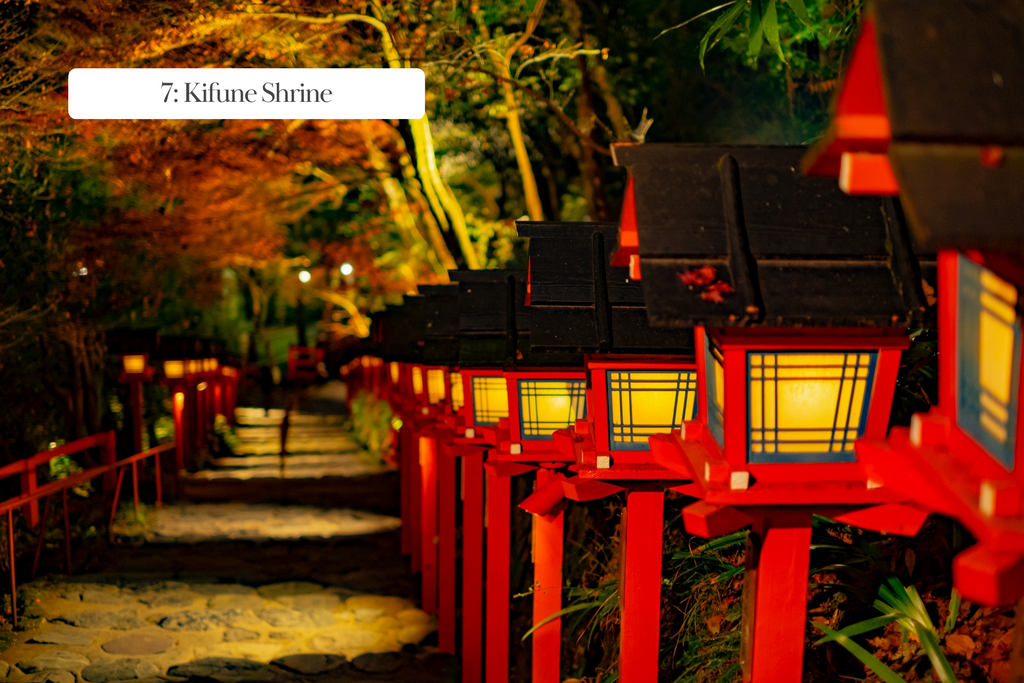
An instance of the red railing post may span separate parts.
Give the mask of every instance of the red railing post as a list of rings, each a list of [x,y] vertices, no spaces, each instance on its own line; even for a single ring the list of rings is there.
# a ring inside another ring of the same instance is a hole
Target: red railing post
[[[534,568],[533,627],[537,625],[561,609],[563,541],[563,511],[545,516],[533,515],[533,560]],[[532,683],[560,683],[561,619],[553,619],[535,630],[532,635]],[[537,472],[537,488],[539,489],[555,476],[551,471],[540,468]]]
[[[486,477],[487,488],[486,503],[487,552],[486,561],[486,654],[485,679],[487,683],[507,683],[509,679],[510,557],[511,551],[511,478],[488,471]]]
[[[134,453],[142,452],[143,448],[143,433],[144,429],[143,416],[143,388],[141,380],[136,379],[129,383],[130,399],[132,414],[132,433],[133,439],[132,444]]]
[[[107,432],[103,447],[103,465],[111,465],[115,464],[117,460],[116,449],[116,436],[114,431]],[[103,478],[103,485],[104,491],[109,492],[114,483],[114,479],[115,475],[112,469],[104,473]]]
[[[421,534],[420,539],[422,548],[421,557],[421,592],[422,608],[425,612],[433,614],[437,612],[437,543],[438,539],[437,516],[438,507],[437,456],[437,440],[431,435],[419,436],[419,458],[421,473]]]
[[[185,393],[179,386],[172,391],[172,411],[174,423],[175,445],[175,473],[179,472],[185,469],[186,450],[188,440],[188,436],[186,432],[185,407]]]
[[[463,536],[462,675],[462,683],[481,683],[482,675],[483,589],[484,479],[482,448],[477,452],[463,456]]]
[[[439,635],[438,648],[441,653],[456,655],[456,613],[457,608],[456,587],[457,568],[456,557],[456,480],[457,476],[456,457],[449,455],[439,455],[438,460],[439,492],[438,505],[439,542],[438,547],[438,619]]]
[[[626,506],[623,510],[620,570],[620,680],[624,683],[657,683],[660,636],[660,591],[662,579],[662,546],[664,503],[664,491],[629,491],[626,495]]]
[[[15,542],[14,538],[15,532],[13,520],[13,510],[7,509],[8,552],[9,568],[11,595],[12,625],[17,626],[17,593],[16,589],[15,558]]]
[[[30,459],[26,464],[26,469],[20,474],[21,484],[21,491],[23,495],[33,495],[37,489],[37,475],[36,468]],[[39,524],[39,515],[38,500],[34,498],[26,502],[22,509],[22,513],[30,526],[35,527]]]

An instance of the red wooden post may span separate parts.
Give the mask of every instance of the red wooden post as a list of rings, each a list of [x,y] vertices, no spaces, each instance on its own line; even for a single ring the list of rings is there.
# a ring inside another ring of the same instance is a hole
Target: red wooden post
[[[439,634],[438,648],[440,652],[454,655],[456,651],[456,610],[457,606],[456,589],[456,467],[457,461],[454,456],[439,455],[438,461],[439,493],[438,501],[439,539],[437,548],[439,557],[438,562],[438,622]]]
[[[414,451],[410,444],[411,425],[403,425],[397,434],[399,459],[400,493],[400,515],[402,520],[401,533],[401,554],[411,556],[414,536],[414,521],[412,504],[413,496],[413,480],[412,476],[414,456]]]
[[[534,626],[561,609],[563,542],[563,513],[561,509],[556,515],[533,515],[533,553],[534,573],[533,622]],[[560,683],[561,619],[554,619],[532,633],[532,683]],[[538,469],[537,474],[537,485],[538,489],[555,476],[547,469]]]
[[[483,587],[484,479],[483,450],[463,456],[463,573],[462,636],[462,683],[481,683],[482,674]]]
[[[216,379],[212,380],[213,393],[214,410],[213,408],[214,419],[218,414],[225,415],[224,400],[224,395],[223,378],[219,377]]]
[[[188,437],[186,432],[185,407],[185,394],[179,387],[172,390],[172,411],[174,423],[175,445],[175,469],[176,474],[185,469],[186,450]]]
[[[424,435],[419,437],[419,457],[421,473],[421,499],[422,503],[421,532],[421,593],[422,609],[428,613],[437,613],[437,588],[438,568],[437,564],[438,520],[438,463],[437,440],[431,435]]]
[[[144,428],[143,417],[143,388],[141,380],[132,380],[129,385],[130,399],[132,414],[132,419],[133,453],[140,453],[143,449],[143,432]]]
[[[27,469],[20,474],[21,484],[21,490],[22,494],[31,494],[35,492],[37,488],[37,475],[36,468],[30,460],[27,464]],[[39,522],[39,513],[38,500],[34,499],[26,503],[22,508],[22,514],[31,526],[35,527]]]
[[[624,683],[657,683],[660,634],[660,601],[664,492],[658,491],[628,491],[623,516],[623,528],[620,592],[621,623],[620,632],[620,680]]]
[[[486,479],[487,488],[486,505],[487,546],[486,565],[486,654],[485,677],[486,683],[506,683],[509,679],[509,635],[510,569],[511,479],[487,472]]]
[[[801,683],[802,676],[811,530],[811,512],[796,510],[763,511],[748,536],[743,605],[741,660],[744,681],[755,683]]]
[[[12,625],[17,626],[17,596],[15,566],[15,534],[13,518],[13,511],[9,509],[7,513],[8,548],[9,570],[11,593]]]
[[[419,435],[414,427],[410,427],[409,438],[409,459],[411,466],[411,480],[412,484],[411,509],[411,567],[413,572],[421,572],[422,564],[422,519],[423,515],[422,502],[422,470],[419,453]]]
[[[111,465],[115,463],[117,459],[116,452],[116,436],[114,431],[111,431],[106,434],[106,438],[103,447],[103,464],[107,465]],[[105,491],[111,491],[110,487],[114,485],[115,474],[112,469],[103,474],[103,485]]]

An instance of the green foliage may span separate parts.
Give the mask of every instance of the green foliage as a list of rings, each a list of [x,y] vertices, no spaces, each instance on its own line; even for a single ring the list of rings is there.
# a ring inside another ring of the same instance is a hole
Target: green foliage
[[[234,428],[228,423],[224,415],[219,414],[215,416],[214,429],[215,433],[231,453],[237,453],[242,445],[240,439],[237,435]]]
[[[383,463],[387,455],[393,447],[396,418],[388,402],[380,399],[368,391],[359,391],[351,401],[349,427],[350,433],[368,455],[378,462]]]
[[[815,626],[827,634],[815,644],[823,644],[834,640],[838,642],[887,683],[904,683],[904,679],[850,638],[881,627],[895,621],[901,631],[903,646],[907,646],[912,634],[930,661],[933,671],[941,683],[956,683],[956,676],[939,644],[939,635],[915,586],[905,586],[895,577],[889,577],[879,590],[880,599],[874,602],[874,606],[881,612],[882,616],[856,623],[837,631],[817,622]],[[959,608],[959,596],[955,591],[950,604],[956,603],[956,610],[951,609],[947,627],[953,625]]]
[[[51,481],[59,480],[83,471],[83,468],[68,455],[64,455],[50,459],[48,463],[48,474]],[[81,497],[88,497],[93,491],[93,486],[91,481],[86,481],[71,489],[72,492]]]

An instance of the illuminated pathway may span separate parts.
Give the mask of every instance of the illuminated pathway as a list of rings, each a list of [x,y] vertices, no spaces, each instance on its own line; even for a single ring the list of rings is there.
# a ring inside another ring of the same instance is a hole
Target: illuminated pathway
[[[117,533],[132,536],[106,550],[94,561],[99,573],[73,578],[38,581],[21,587],[24,631],[8,633],[12,642],[0,656],[0,677],[15,683],[105,683],[112,681],[215,683],[265,682],[270,683],[346,683],[350,682],[439,683],[458,680],[455,661],[429,645],[436,626],[433,618],[417,608],[416,583],[399,553],[398,520],[387,514],[336,507],[228,502],[185,502],[146,512],[144,525],[120,523]],[[255,487],[259,498],[269,489],[297,487],[300,500],[309,481],[318,481],[322,489],[341,489],[359,482],[372,498],[397,500],[397,480],[369,463],[342,430],[338,419],[304,415],[291,423],[289,445],[295,452],[285,469],[302,472],[303,476],[275,476],[279,433],[271,415],[239,427],[240,454],[214,462],[215,472],[237,472],[236,487]],[[346,468],[354,473],[349,479],[339,473]],[[391,513],[390,502],[377,508]]]

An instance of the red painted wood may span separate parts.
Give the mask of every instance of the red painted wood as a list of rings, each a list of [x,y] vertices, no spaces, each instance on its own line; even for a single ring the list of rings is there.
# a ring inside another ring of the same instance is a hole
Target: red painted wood
[[[486,480],[487,489],[486,510],[487,539],[486,562],[486,622],[485,677],[486,683],[507,683],[509,679],[509,643],[510,561],[511,481],[509,477],[498,476],[492,471],[487,471]]]
[[[636,215],[634,185],[633,178],[630,174],[623,199],[622,211],[618,235],[618,247],[612,257],[610,265],[622,267],[631,265],[630,256],[638,256],[638,232]]]
[[[955,385],[956,381],[956,356],[957,342],[956,337],[958,262],[958,251],[945,249],[937,253],[937,289],[941,293],[938,297],[938,348],[943,351],[938,354],[939,374],[939,398],[938,407],[942,412],[951,417],[956,415],[955,405],[956,397]]]
[[[556,509],[561,510],[559,506],[566,498],[562,483],[565,477],[558,473],[550,473],[545,483],[541,485],[539,477],[536,490],[518,506],[531,514],[544,516],[550,514]],[[537,476],[540,477],[540,471]]]
[[[1024,593],[1024,553],[1016,552],[1000,552],[979,543],[954,557],[953,570],[954,584],[966,599],[988,605],[1006,605],[1017,601]]]
[[[728,348],[723,350],[724,361],[724,404],[723,411],[724,433],[724,445],[723,454],[727,462],[733,465],[745,465],[747,458],[746,450],[747,444],[746,352],[745,348]]]
[[[406,555],[412,554],[412,545],[414,541],[413,486],[413,469],[414,451],[410,444],[411,425],[403,425],[397,435],[399,459],[400,493],[400,507],[402,523],[401,532],[401,554]]]
[[[846,151],[841,154],[839,181],[840,190],[851,196],[899,196],[899,186],[888,156],[880,152],[856,152]]]
[[[706,331],[704,325],[699,325],[694,328],[694,334],[696,355],[698,415],[694,417],[706,426],[708,422],[708,404],[706,354],[705,350],[706,344]]]
[[[438,555],[438,648],[440,652],[454,655],[456,651],[456,611],[457,607],[456,588],[456,507],[457,503],[456,474],[457,461],[455,457],[441,455],[438,459],[439,493],[438,502],[439,531]]]
[[[745,588],[753,590],[753,621],[749,646],[750,660],[744,679],[756,683],[801,683],[806,615],[811,527],[811,513],[768,513],[765,519],[756,521],[753,532],[760,537],[755,577]]]
[[[883,349],[878,354],[875,371],[874,387],[870,402],[865,431],[863,436],[869,438],[873,437],[884,438],[888,430],[888,426],[902,351],[898,349]]]
[[[891,533],[908,536],[916,535],[928,516],[928,512],[912,505],[892,504],[872,506],[833,517],[837,521],[865,529],[887,533]]]
[[[752,518],[733,506],[715,505],[700,500],[683,509],[684,524],[688,533],[704,538],[711,538],[732,533],[752,523]]]
[[[436,439],[427,433],[419,437],[419,457],[421,476],[421,535],[420,539],[421,553],[421,595],[422,609],[428,613],[437,613],[437,597],[438,559],[437,552],[438,530],[438,451]]]
[[[620,587],[620,602],[621,614],[619,671],[621,683],[658,683],[658,656],[660,640],[660,601],[664,491],[632,491],[627,493],[626,506],[623,510],[623,546],[622,577]]]
[[[563,552],[563,511],[549,516],[533,515],[533,555],[534,571],[533,626],[561,609],[562,566]],[[554,619],[532,633],[532,683],[560,683],[561,619]],[[541,468],[537,473],[537,490],[559,475]]]
[[[482,675],[483,595],[484,480],[483,450],[479,449],[476,453],[463,455],[463,584],[462,607],[462,683],[481,683]]]

